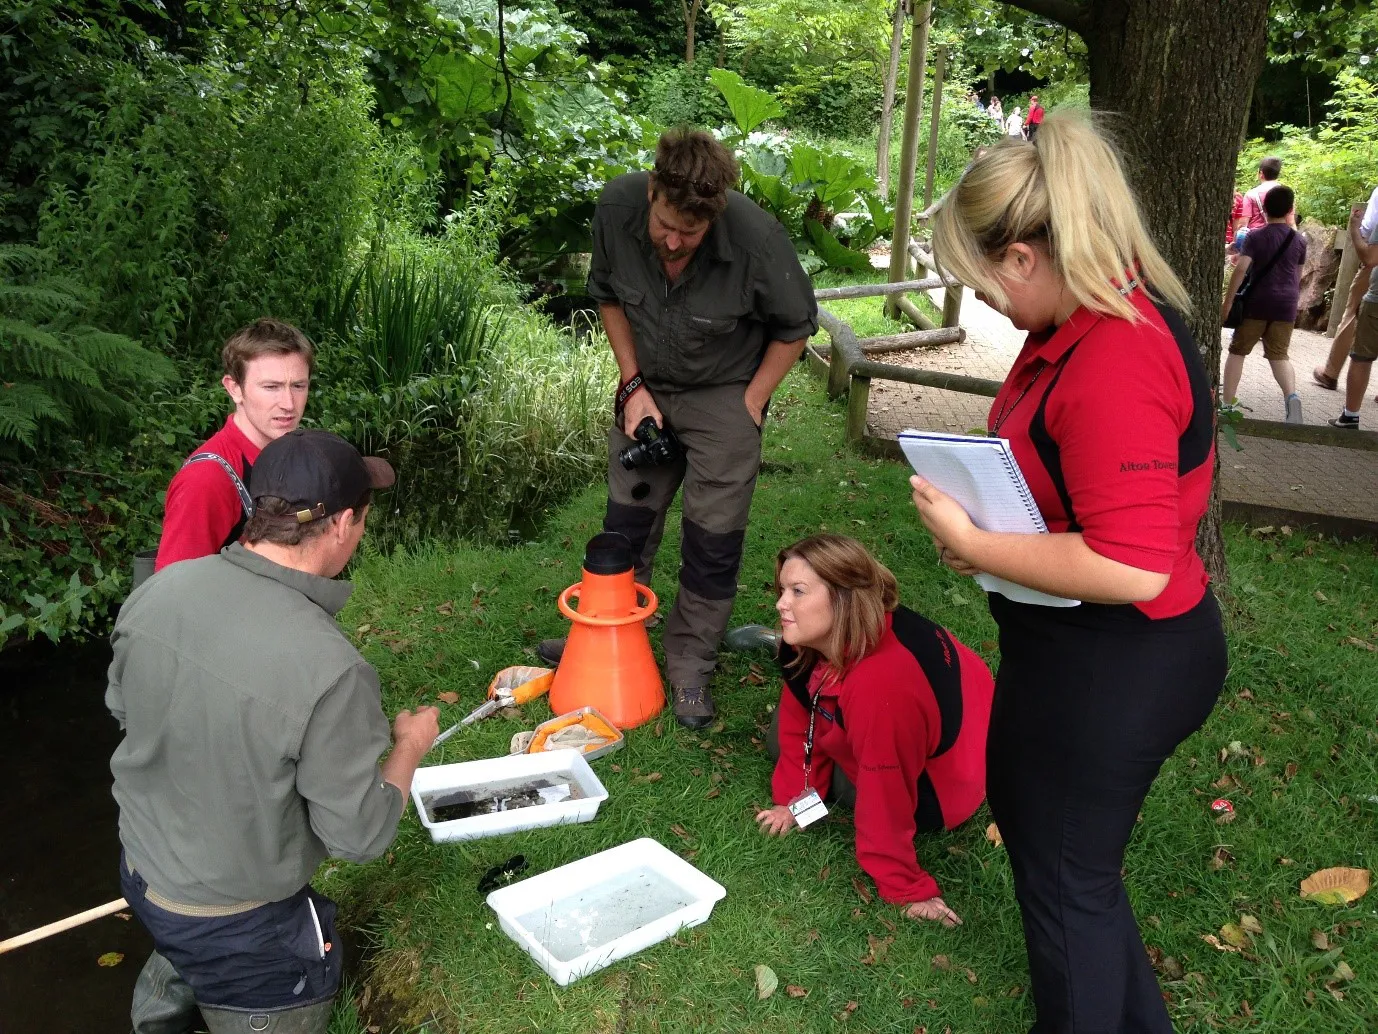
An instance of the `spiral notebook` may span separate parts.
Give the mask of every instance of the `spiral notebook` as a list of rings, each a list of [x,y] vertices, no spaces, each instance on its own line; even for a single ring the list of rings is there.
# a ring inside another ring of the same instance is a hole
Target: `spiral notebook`
[[[986,531],[1009,533],[1046,534],[1048,529],[1006,439],[906,429],[898,436],[899,444],[915,472],[961,503],[976,525]],[[1016,602],[1059,607],[1077,606],[1080,602],[1025,587],[983,572],[974,578],[988,592],[997,592]]]

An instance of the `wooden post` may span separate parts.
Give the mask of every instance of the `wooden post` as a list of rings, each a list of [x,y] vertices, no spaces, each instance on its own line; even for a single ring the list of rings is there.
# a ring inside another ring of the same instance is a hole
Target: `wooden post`
[[[871,378],[869,377],[853,375],[850,380],[845,436],[846,441],[853,443],[861,442],[865,437]]]
[[[953,328],[960,326],[960,314],[963,298],[964,288],[960,286],[944,286],[944,299],[942,309],[942,327]]]
[[[1359,264],[1357,252],[1353,249],[1347,226],[1340,231],[1341,242],[1341,256],[1326,333],[1332,339],[1336,334],[1344,314],[1354,278],[1358,272]]]
[[[937,48],[937,54],[933,92],[930,107],[930,126],[924,194],[924,210],[932,205],[940,124],[940,116],[942,101],[942,93],[947,57],[947,45],[941,43]]]
[[[917,159],[918,132],[922,113],[921,109],[927,45],[933,0],[924,0],[914,5],[905,107],[899,183],[891,248],[890,282],[901,282],[907,279],[908,247],[913,208],[913,198]],[[893,317],[897,311],[896,296],[887,300],[886,312]]]

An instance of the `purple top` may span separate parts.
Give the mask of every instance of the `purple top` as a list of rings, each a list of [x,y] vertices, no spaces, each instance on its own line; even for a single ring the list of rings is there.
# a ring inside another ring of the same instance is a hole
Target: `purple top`
[[[1307,250],[1306,238],[1284,223],[1271,223],[1247,234],[1240,252],[1251,259],[1251,272],[1257,273],[1270,263],[1289,234],[1295,235],[1285,253],[1279,257],[1263,279],[1255,282],[1244,303],[1243,318],[1294,323],[1296,318],[1300,288],[1300,277]]]

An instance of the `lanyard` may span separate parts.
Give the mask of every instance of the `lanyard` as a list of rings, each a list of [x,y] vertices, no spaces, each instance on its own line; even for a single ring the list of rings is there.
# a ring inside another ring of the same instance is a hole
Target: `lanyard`
[[[806,791],[810,789],[811,764],[813,755],[816,721],[819,700],[830,683],[825,672],[820,678],[820,684],[812,697],[809,710],[809,719],[804,748],[804,785]]]
[[[1029,382],[1013,401],[1012,405],[1007,398],[995,420],[991,432],[991,437],[998,437],[1000,429],[1008,416],[1012,414],[1024,397],[1035,386],[1047,366],[1045,362],[1035,373]]]

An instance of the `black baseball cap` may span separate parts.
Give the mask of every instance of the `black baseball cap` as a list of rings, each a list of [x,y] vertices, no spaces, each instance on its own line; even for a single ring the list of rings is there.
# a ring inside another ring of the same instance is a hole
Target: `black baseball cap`
[[[264,447],[252,468],[249,489],[255,502],[264,497],[282,498],[292,505],[294,511],[282,516],[283,520],[302,524],[338,513],[356,505],[367,489],[386,489],[395,483],[395,472],[387,461],[377,457],[364,457],[347,441],[329,432],[298,428],[276,439]]]

